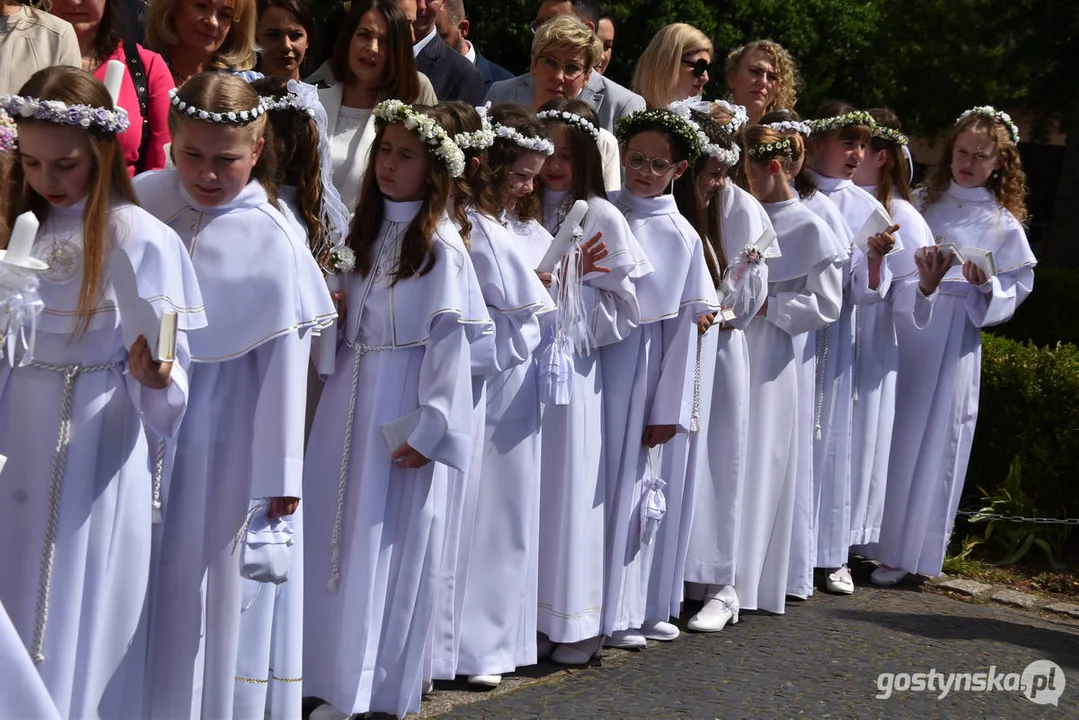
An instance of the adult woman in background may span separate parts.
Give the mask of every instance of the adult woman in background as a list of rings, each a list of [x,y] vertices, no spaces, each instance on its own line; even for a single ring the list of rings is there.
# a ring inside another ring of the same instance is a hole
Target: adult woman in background
[[[129,129],[118,135],[129,174],[163,168],[165,164],[164,145],[169,142],[167,119],[169,104],[168,92],[174,85],[169,69],[160,55],[132,42],[125,41],[120,31],[125,21],[123,0],[54,0],[50,12],[72,24],[77,37],[82,61],[82,67],[104,82],[107,61],[116,60],[128,67],[119,93],[119,106],[127,111],[130,119]]]
[[[79,44],[69,23],[32,7],[29,0],[0,0],[0,94],[14,94],[38,70],[54,65],[79,66]]]
[[[250,80],[250,71],[255,65],[255,0],[151,0],[146,15],[147,45],[163,56],[168,64],[177,87],[182,86],[188,79],[205,70],[220,69],[230,70]]]
[[[354,0],[339,34],[330,63],[334,83],[319,90],[319,98],[327,113],[333,165],[333,182],[350,211],[354,211],[375,132],[372,111],[377,103],[386,99],[398,99],[408,104],[434,105],[437,101],[429,82],[423,85],[417,72],[413,50],[411,25],[395,0]]]
[[[256,37],[259,49],[258,71],[266,75],[300,81],[306,65],[308,51],[314,32],[314,19],[306,0],[258,0],[257,29]]]
[[[782,46],[770,40],[754,41],[736,49],[728,55],[726,65],[726,77],[731,102],[746,107],[750,124],[756,124],[765,113],[778,109],[794,109],[797,98],[796,86],[797,82],[796,66],[792,58]]]
[[[633,90],[644,98],[649,108],[663,109],[673,102],[701,95],[704,87],[709,81],[709,70],[714,54],[713,44],[700,30],[688,24],[676,23],[662,28],[652,39],[640,57],[633,79]]]

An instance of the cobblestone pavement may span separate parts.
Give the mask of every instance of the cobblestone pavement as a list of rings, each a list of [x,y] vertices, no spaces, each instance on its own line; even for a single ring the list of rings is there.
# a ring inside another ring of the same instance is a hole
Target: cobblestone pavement
[[[507,677],[501,688],[488,694],[467,690],[463,682],[440,684],[425,702],[423,716],[460,720],[499,718],[945,718],[952,720],[971,718],[1079,718],[1079,623],[1000,606],[968,602],[907,586],[887,590],[870,587],[865,583],[850,598],[819,593],[806,602],[790,603],[785,616],[743,612],[740,623],[711,636],[685,632],[678,640],[667,644],[651,642],[644,651],[606,650],[602,665],[568,672],[546,664],[526,670],[527,677]],[[894,692],[889,699],[877,699],[879,673],[990,673],[1022,673],[1029,663],[1045,658],[1060,666],[1067,682],[1057,706],[1034,704],[1018,691],[934,693]]]

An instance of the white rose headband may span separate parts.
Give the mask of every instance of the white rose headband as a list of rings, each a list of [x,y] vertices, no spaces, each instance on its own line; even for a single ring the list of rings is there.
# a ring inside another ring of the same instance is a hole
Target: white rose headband
[[[506,140],[524,149],[548,156],[554,155],[554,146],[548,139],[540,137],[533,137],[525,136],[515,128],[508,126],[496,123],[493,127],[494,134],[497,138]]]
[[[537,118],[546,121],[554,121],[572,125],[591,137],[594,141],[598,141],[599,137],[599,131],[597,127],[585,118],[579,115],[562,110],[548,110],[537,113]]]
[[[5,94],[0,96],[0,108],[14,121],[20,119],[32,119],[73,126],[88,130],[93,127],[109,133],[120,134],[129,128],[129,114],[122,107],[112,110],[102,107],[77,104],[72,105],[56,100],[44,100],[16,95]]]
[[[765,123],[763,125],[783,134],[788,134],[793,132],[797,132],[807,138],[812,134],[812,130],[807,123],[799,121],[779,121],[781,122]]]
[[[260,97],[257,105],[250,109],[237,112],[233,111],[223,112],[211,112],[198,107],[181,99],[177,88],[171,88],[168,94],[171,105],[178,110],[181,114],[193,119],[210,122],[229,124],[241,124],[254,121],[267,111],[264,99]]]
[[[956,124],[958,124],[970,116],[975,115],[986,117],[996,120],[1005,126],[1013,142],[1017,144],[1021,141],[1018,127],[1012,120],[1008,113],[996,109],[992,106],[979,106],[966,111],[956,120]]]
[[[471,133],[461,133],[454,136],[454,141],[461,150],[486,150],[494,144],[495,134],[487,114],[492,103],[489,102],[483,106],[475,108],[481,119],[481,129]]]
[[[411,106],[405,104],[399,100],[394,99],[381,102],[374,109],[374,117],[385,124],[401,123],[412,132],[428,147],[429,152],[444,162],[451,178],[458,178],[464,173],[465,159],[463,151],[431,117],[414,111]]]
[[[747,125],[749,121],[747,112],[745,107],[741,105],[733,104],[724,100],[714,100],[714,105],[721,107],[731,113],[732,117],[730,122],[722,126],[728,133],[732,135],[738,132]]]

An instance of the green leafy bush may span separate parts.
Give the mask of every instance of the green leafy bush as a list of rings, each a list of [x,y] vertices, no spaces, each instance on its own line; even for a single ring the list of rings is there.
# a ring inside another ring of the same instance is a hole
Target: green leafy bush
[[[1010,321],[992,329],[995,334],[1022,341],[1028,340],[1041,347],[1054,347],[1058,343],[1068,343],[1079,346],[1079,313],[1066,311],[1075,297],[1079,297],[1079,270],[1045,266],[1039,265],[1035,271],[1034,291],[1018,309]]]

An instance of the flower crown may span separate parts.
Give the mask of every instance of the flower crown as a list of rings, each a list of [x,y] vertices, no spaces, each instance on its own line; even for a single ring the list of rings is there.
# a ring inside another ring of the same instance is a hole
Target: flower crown
[[[774,142],[758,145],[752,145],[747,148],[748,154],[753,157],[758,158],[774,157],[778,153],[789,154],[793,146],[792,141],[788,136],[782,139]]]
[[[735,166],[739,161],[741,157],[741,152],[739,146],[735,145],[728,149],[717,144],[709,143],[702,146],[702,155],[716,158],[720,163],[729,168]]]
[[[702,146],[708,143],[708,139],[695,122],[668,110],[651,109],[636,111],[622,117],[617,121],[616,134],[619,144],[625,144],[636,129],[649,126],[659,125],[679,139],[686,151],[688,164],[693,167],[702,152]]]
[[[172,88],[168,92],[170,103],[181,113],[198,120],[220,123],[245,123],[253,121],[266,112],[267,108],[264,98],[260,97],[257,105],[249,110],[223,112],[210,112],[189,103],[179,98],[178,89]]]
[[[95,127],[110,133],[122,133],[129,128],[129,119],[127,111],[119,107],[113,110],[105,108],[78,104],[72,105],[56,100],[40,100],[36,98],[5,94],[0,96],[0,108],[13,120],[20,118],[40,120],[88,129]]]
[[[591,136],[594,141],[598,141],[599,137],[599,131],[597,127],[584,117],[567,111],[557,110],[548,110],[537,113],[538,120],[552,120],[576,126],[581,131]]]
[[[809,137],[813,131],[807,123],[799,121],[779,121],[781,122],[766,123],[762,126],[768,127],[780,133],[785,134],[793,132],[797,132],[805,137]]]
[[[730,112],[732,116],[730,122],[722,126],[729,134],[733,135],[747,125],[749,121],[747,112],[744,106],[731,103],[725,100],[714,100],[713,104],[723,108]]]
[[[540,137],[533,137],[525,136],[515,128],[509,126],[498,124],[493,125],[493,131],[496,137],[509,141],[524,149],[548,156],[554,155],[554,147],[550,140]]]
[[[290,79],[286,93],[278,97],[262,96],[262,106],[266,112],[278,112],[292,109],[306,114],[312,118],[316,117],[317,93],[304,93],[297,82]]]
[[[996,120],[1005,126],[1013,142],[1017,144],[1021,141],[1018,127],[1012,120],[1009,114],[1003,111],[997,110],[992,106],[979,106],[965,111],[956,121],[957,125],[970,116],[975,115],[986,117]]]
[[[393,99],[381,102],[374,109],[374,117],[383,124],[402,124],[428,146],[429,152],[444,162],[451,178],[458,178],[464,173],[465,159],[463,151],[431,117],[414,111],[412,107],[399,100]]]
[[[9,117],[5,111],[0,110],[0,152],[10,152],[14,150],[16,146],[18,133],[14,121]]]
[[[491,104],[489,101],[486,105],[475,108],[481,119],[481,129],[471,133],[459,133],[454,138],[454,142],[463,150],[485,150],[493,146],[495,134],[487,114]]]
[[[908,137],[901,132],[895,129],[881,125],[877,125],[872,131],[872,137],[886,140],[901,146],[906,146],[909,141]]]
[[[847,113],[831,117],[805,121],[813,133],[825,133],[851,126],[860,125],[867,126],[872,132],[877,126],[876,120],[868,113],[860,110],[856,110]]]

